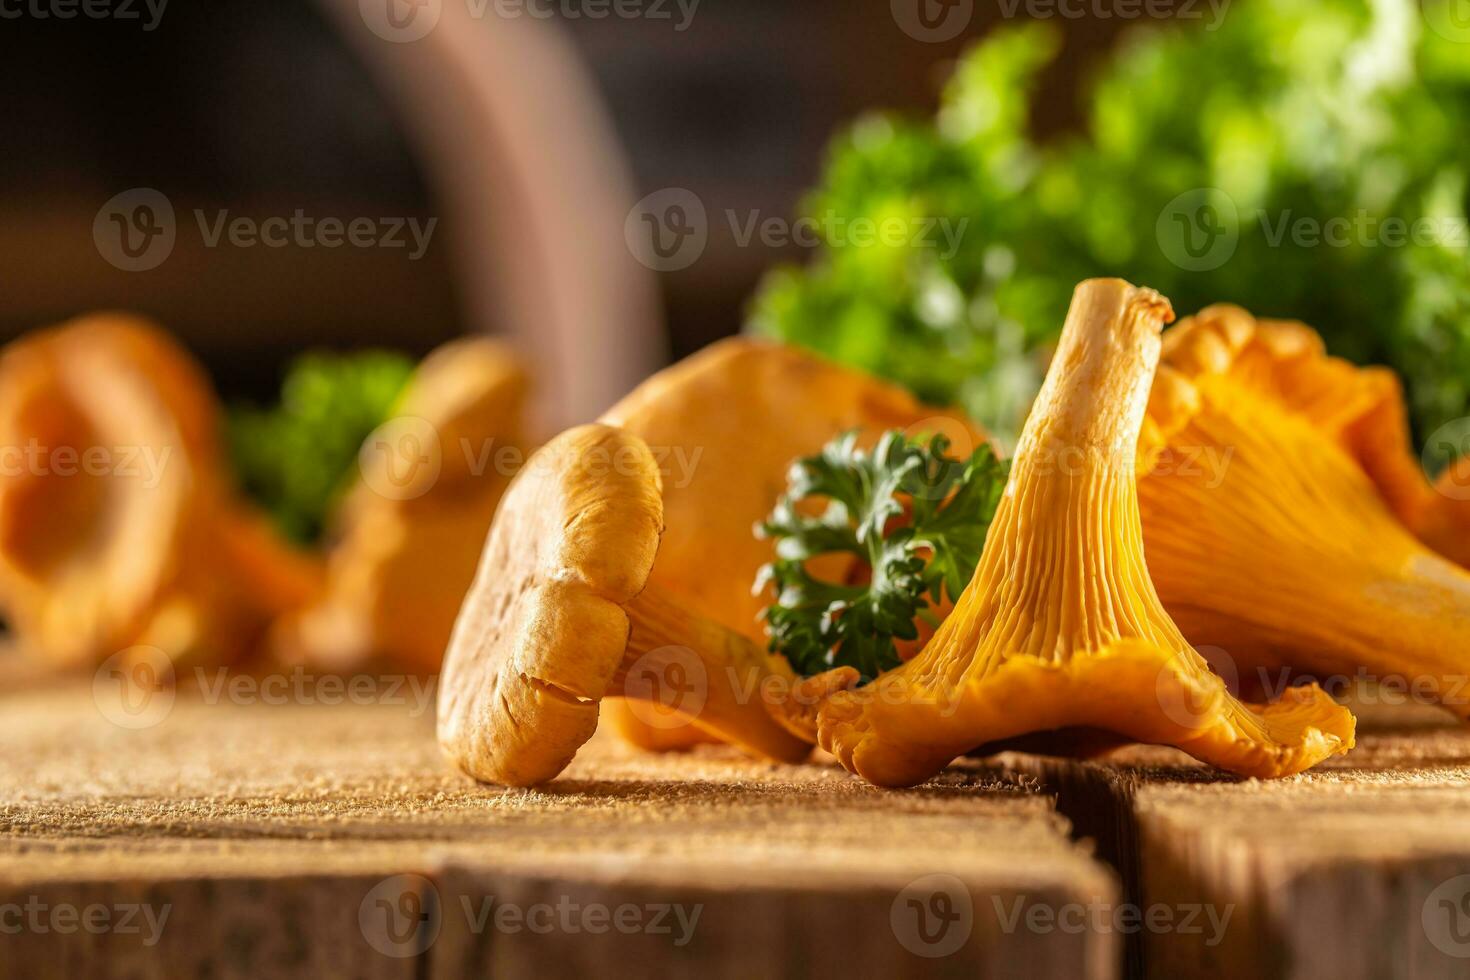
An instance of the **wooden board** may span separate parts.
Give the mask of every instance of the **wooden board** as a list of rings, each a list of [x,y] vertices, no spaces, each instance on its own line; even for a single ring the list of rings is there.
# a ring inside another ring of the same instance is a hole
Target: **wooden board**
[[[88,686],[0,696],[0,962],[8,976],[250,977],[669,976],[940,976],[1108,978],[1116,974],[1120,946],[1113,933],[1028,924],[1014,914],[1117,903],[1116,876],[1073,842],[1049,799],[1021,780],[972,765],[907,793],[876,790],[827,765],[778,768],[714,747],[680,757],[643,755],[599,735],[557,782],[533,793],[480,786],[446,770],[411,691],[398,691],[399,704],[306,704],[214,703],[181,694],[153,724],[114,723],[100,713]]]
[[[1470,976],[1470,731],[1434,709],[1377,710],[1363,709],[1357,749],[1306,774],[1280,781],[1237,780],[1208,770],[1172,749],[1132,746],[1097,762],[1079,763],[1016,755],[1001,760],[1008,771],[1033,776],[1059,794],[1059,806],[1120,870],[1129,894],[1142,909],[1160,905],[1179,924],[1185,908],[1199,905],[1198,932],[1167,927],[1130,934],[1130,973],[1158,977],[1349,979],[1390,977],[1443,978]],[[1208,909],[1224,927],[1211,929]]]

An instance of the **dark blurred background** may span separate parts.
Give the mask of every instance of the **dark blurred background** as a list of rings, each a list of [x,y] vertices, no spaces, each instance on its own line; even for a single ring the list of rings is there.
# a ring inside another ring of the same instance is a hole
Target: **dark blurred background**
[[[358,48],[345,42],[321,6],[302,0],[218,0],[209,4],[169,4],[151,32],[137,20],[42,17],[16,4],[0,22],[0,81],[10,96],[0,122],[5,152],[0,155],[0,328],[5,338],[92,308],[127,308],[160,318],[204,359],[227,395],[266,396],[288,356],[308,346],[386,345],[418,354],[466,328],[463,281],[447,243],[456,217],[437,202],[396,110]],[[702,0],[686,30],[675,31],[675,20],[558,18],[592,75],[629,162],[637,196],[671,185],[693,189],[711,211],[787,217],[819,173],[825,144],[836,128],[869,107],[890,107],[928,114],[954,56],[998,19],[998,11],[978,9],[963,34],[943,43],[920,43],[896,28],[886,0]],[[172,259],[147,272],[123,272],[102,259],[91,226],[102,204],[119,191],[142,186],[159,188],[173,201],[183,230],[193,206],[249,214],[438,216],[441,226],[422,261],[383,249],[203,248],[198,233],[180,233]],[[727,235],[711,236],[709,251],[689,268],[658,276],[671,355],[680,356],[740,328],[745,303],[762,271],[778,259],[800,260],[800,248],[738,247]],[[1044,82],[1035,123],[1043,136],[1076,122],[1075,84],[1125,22],[1062,20],[1068,47]]]

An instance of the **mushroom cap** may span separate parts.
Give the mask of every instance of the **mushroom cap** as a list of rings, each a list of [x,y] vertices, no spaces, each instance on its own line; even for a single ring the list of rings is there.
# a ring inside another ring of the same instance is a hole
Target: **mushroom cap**
[[[1373,486],[1389,510],[1425,544],[1461,565],[1470,566],[1470,494],[1464,493],[1466,457],[1449,465],[1436,485],[1429,482],[1413,445],[1402,384],[1392,370],[1379,366],[1361,367],[1328,354],[1320,334],[1298,321],[1257,319],[1241,307],[1218,303],[1181,322],[1165,334],[1160,381],[1150,405],[1150,416],[1157,420],[1163,440],[1189,423],[1199,409],[1198,390],[1223,382],[1248,393],[1313,430],[1342,449]]]
[[[438,670],[464,593],[471,582],[491,520],[523,452],[523,413],[529,381],[523,365],[507,344],[479,336],[453,341],[433,350],[414,371],[392,415],[426,422],[438,443],[438,471],[418,496],[388,497],[359,476],[335,518],[334,541],[328,555],[326,586],[319,602],[275,625],[273,643],[282,659],[314,661],[331,669],[345,669],[379,656],[424,672]]]
[[[400,512],[437,511],[447,502],[483,496],[492,483],[499,495],[512,475],[497,457],[499,450],[514,450],[518,463],[524,426],[524,413],[530,382],[525,366],[509,345],[489,337],[469,337],[451,341],[430,352],[413,372],[380,433],[402,421],[427,423],[436,446],[436,464],[421,491],[385,497],[359,479],[342,505],[339,517],[348,522],[358,507],[395,510]]]
[[[659,468],[647,445],[636,435],[596,423],[565,431],[532,455],[503,498],[449,644],[439,688],[438,737],[443,750],[461,770],[479,779],[514,786],[533,785],[555,777],[596,729],[600,705],[622,663],[631,627],[624,607],[645,589],[664,525]]]
[[[962,455],[987,441],[985,433],[960,413],[925,405],[901,388],[791,346],[744,337],[724,339],[648,379],[603,415],[601,420],[640,436],[660,458],[667,525],[652,583],[686,607],[760,642],[765,638],[758,617],[768,599],[751,591],[758,568],[772,559],[772,544],[753,535],[754,524],[766,517],[786,486],[789,469],[796,458],[817,452],[836,435],[855,428],[867,444],[889,429],[945,433]],[[841,567],[814,570],[840,578]],[[722,556],[717,568],[710,565],[710,553]]]
[[[774,556],[771,542],[756,538],[753,529],[785,490],[790,467],[797,458],[814,453],[836,435],[855,428],[869,445],[886,429],[944,433],[963,455],[988,440],[984,432],[959,412],[925,405],[897,386],[791,346],[744,337],[721,340],[645,381],[604,414],[602,420],[640,436],[654,451],[662,466],[666,528],[650,583],[685,607],[763,645],[766,637],[758,615],[770,599],[751,590],[759,568]],[[621,734],[647,749],[666,749],[708,740],[691,725],[657,730],[644,725],[623,706],[614,702],[608,708]],[[811,563],[814,574],[840,581],[856,559],[829,554]]]
[[[61,662],[79,662],[130,645],[179,567],[182,538],[210,505],[210,491],[218,489],[217,413],[211,388],[193,361],[160,330],[145,321],[120,314],[98,314],[29,334],[7,346],[0,358],[0,444],[21,450],[32,444],[49,455],[0,479],[0,592],[25,646]],[[104,472],[62,472],[55,454],[65,449],[82,459],[95,450],[110,454]]]

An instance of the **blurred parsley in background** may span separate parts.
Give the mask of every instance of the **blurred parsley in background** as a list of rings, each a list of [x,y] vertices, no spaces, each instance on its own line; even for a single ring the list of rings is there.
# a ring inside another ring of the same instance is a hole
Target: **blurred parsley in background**
[[[1258,315],[1305,320],[1323,333],[1331,351],[1357,361],[1388,363],[1406,378],[1419,437],[1466,413],[1470,395],[1470,268],[1467,264],[1465,134],[1470,131],[1470,27],[1460,31],[1444,1],[1359,0],[1235,0],[1214,32],[1194,22],[1140,27],[1113,52],[1089,88],[1085,134],[1042,146],[1027,136],[1032,82],[1059,51],[1058,33],[1040,21],[1000,28],[961,60],[932,122],[875,114],[836,139],[821,185],[802,206],[809,218],[970,218],[957,254],[919,243],[856,246],[832,234],[807,268],[772,272],[755,299],[750,327],[894,379],[930,401],[957,402],[1005,438],[1019,430],[1077,280],[1112,274],[1160,289],[1182,316],[1215,302],[1236,302]]]
[[[235,405],[227,416],[227,438],[241,488],[265,508],[285,535],[307,545],[320,538],[335,500],[356,473],[356,457],[365,438],[387,418],[414,369],[414,361],[399,354],[375,349],[345,354],[312,351],[295,359],[286,372],[279,405],[268,409]]]

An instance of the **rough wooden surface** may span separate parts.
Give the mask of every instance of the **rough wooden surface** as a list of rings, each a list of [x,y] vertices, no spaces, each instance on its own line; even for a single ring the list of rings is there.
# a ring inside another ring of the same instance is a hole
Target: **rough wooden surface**
[[[554,976],[592,970],[603,976],[866,976],[1110,977],[1119,958],[1116,934],[1015,921],[1014,912],[1107,906],[1119,900],[1113,874],[1066,838],[1067,825],[1033,786],[977,768],[954,771],[920,789],[895,793],[869,788],[830,766],[768,767],[716,748],[677,758],[642,755],[599,736],[563,777],[541,791],[509,791],[474,784],[444,770],[427,716],[403,705],[233,705],[180,696],[160,724],[135,729],[117,726],[99,714],[88,687],[61,690],[34,688],[0,699],[0,970],[12,976]],[[91,905],[108,909],[110,926],[96,932],[54,916],[69,906],[85,917]],[[131,906],[133,931],[117,928]]]
[[[1142,909],[1161,905],[1179,923],[1181,908],[1212,905],[1218,918],[1230,913],[1223,930],[1212,930],[1203,911],[1196,919],[1204,930],[1141,929],[1130,944],[1130,972],[1161,978],[1440,978],[1470,976],[1470,731],[1434,709],[1364,710],[1357,749],[1301,776],[1279,781],[1238,780],[1212,772],[1170,748],[1129,747],[1096,762],[1075,763],[1029,756],[1006,757],[1007,770],[1035,777],[1059,795],[1059,806],[1120,870],[1128,892]]]

